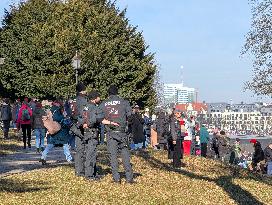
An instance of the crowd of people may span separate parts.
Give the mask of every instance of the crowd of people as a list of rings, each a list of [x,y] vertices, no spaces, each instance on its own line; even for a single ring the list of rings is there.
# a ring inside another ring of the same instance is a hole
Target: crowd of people
[[[272,167],[272,160],[271,156],[272,146],[272,142],[263,150],[261,143],[255,139],[248,140],[252,145],[254,151],[251,153],[241,148],[241,140],[237,137],[233,143],[224,131],[215,130],[212,136],[209,133],[205,124],[200,125],[198,122],[196,122],[193,116],[186,116],[186,114],[179,110],[174,109],[170,112],[166,112],[162,108],[153,119],[151,126],[151,144],[154,149],[161,149],[168,150],[169,158],[172,159],[175,157],[174,151],[178,145],[182,151],[177,154],[181,160],[184,155],[193,155],[221,160],[226,163],[235,165],[260,173],[271,175]],[[176,123],[176,127],[172,125]]]
[[[153,115],[147,107],[142,114],[140,107],[137,104],[131,107],[128,101],[118,96],[118,91],[117,87],[113,85],[108,88],[108,98],[101,102],[99,91],[94,90],[87,94],[85,84],[79,83],[76,87],[77,94],[76,99],[63,100],[57,99],[53,101],[42,101],[25,98],[22,102],[19,98],[12,104],[9,99],[3,99],[1,106],[0,115],[3,127],[3,135],[5,139],[9,139],[9,130],[12,126],[18,135],[20,129],[22,133],[23,149],[31,148],[31,143],[32,131],[36,139],[35,144],[37,153],[41,154],[40,162],[45,166],[47,157],[53,147],[63,147],[63,151],[66,158],[67,162],[75,164],[75,172],[76,176],[84,177],[90,180],[99,180],[101,177],[98,172],[96,165],[97,155],[97,145],[106,143],[108,149],[114,182],[121,183],[120,175],[118,171],[118,155],[120,152],[122,159],[126,174],[126,181],[134,184],[132,167],[130,161],[129,149],[134,150],[137,152],[147,148],[158,150],[168,150],[168,158],[172,161],[174,169],[182,169],[185,165],[183,158],[184,155],[193,155],[218,159],[228,163],[247,168],[254,171],[258,171],[272,175],[272,142],[263,150],[260,143],[255,138],[250,141],[253,145],[255,151],[251,154],[247,153],[241,149],[240,141],[238,138],[232,144],[224,131],[220,131],[214,132],[213,136],[210,136],[206,126],[195,121],[194,116],[186,116],[186,113],[174,108],[166,111],[162,108],[158,108]],[[75,157],[71,153],[71,149],[75,151]],[[47,143],[45,146],[45,139],[47,139]]]

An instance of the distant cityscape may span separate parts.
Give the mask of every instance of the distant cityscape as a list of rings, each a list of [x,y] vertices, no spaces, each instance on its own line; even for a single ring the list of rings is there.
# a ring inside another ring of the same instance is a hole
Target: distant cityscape
[[[195,88],[191,88],[184,86],[182,82],[181,84],[164,84],[164,101],[165,105],[175,105],[175,107],[187,113],[187,115],[191,115],[195,117],[198,122],[202,124],[206,124],[210,130],[215,129],[224,130],[230,134],[235,135],[272,135],[272,105],[261,102],[251,103],[248,104],[243,102],[236,104],[231,101],[229,102],[216,102],[210,103],[202,102],[198,102],[198,93]]]

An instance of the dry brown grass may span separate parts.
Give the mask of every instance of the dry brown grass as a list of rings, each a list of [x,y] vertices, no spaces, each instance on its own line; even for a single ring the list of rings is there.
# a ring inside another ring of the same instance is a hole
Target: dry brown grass
[[[132,157],[132,161],[137,183],[132,185],[126,184],[124,178],[121,185],[113,184],[108,164],[107,155],[103,147],[100,151],[98,161],[102,171],[106,175],[101,181],[97,182],[88,181],[83,178],[75,177],[72,165],[63,165],[56,168],[46,168],[7,177],[0,179],[0,204],[25,204],[27,205],[52,204],[78,205],[97,204],[181,204],[192,205],[196,204],[219,205],[227,205],[236,204],[243,205],[272,204],[272,183],[271,179],[253,175],[244,170],[236,169],[213,160],[198,158],[185,158],[185,162],[188,166],[183,170],[173,170],[165,152],[151,151],[141,153]]]

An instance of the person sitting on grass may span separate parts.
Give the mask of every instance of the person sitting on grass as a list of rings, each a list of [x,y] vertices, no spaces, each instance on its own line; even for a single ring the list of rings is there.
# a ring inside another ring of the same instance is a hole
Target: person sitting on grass
[[[265,148],[264,152],[265,158],[265,160],[267,164],[267,175],[272,176],[272,143],[271,143]]]
[[[237,137],[233,146],[232,145],[232,150],[231,150],[229,162],[230,164],[234,164],[237,165],[239,163],[240,159],[240,157],[243,155],[241,154],[240,139],[238,138]]]
[[[251,143],[252,143],[254,148],[254,152],[252,158],[252,162],[250,168],[251,171],[263,171],[263,165],[264,157],[264,153],[262,148],[260,142],[255,139],[251,139],[250,142]]]

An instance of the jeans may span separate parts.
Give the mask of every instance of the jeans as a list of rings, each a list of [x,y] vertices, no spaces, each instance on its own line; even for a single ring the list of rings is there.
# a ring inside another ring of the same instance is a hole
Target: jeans
[[[69,145],[68,144],[64,144],[63,147],[64,153],[66,157],[66,159],[68,162],[72,161],[72,157],[69,149]],[[42,153],[41,159],[47,160],[46,159],[49,152],[54,146],[54,144],[48,144],[45,149]]]
[[[40,128],[38,128],[34,130],[36,138],[36,148],[40,148],[42,147],[43,149],[44,145],[45,131],[45,129],[41,128]]]
[[[272,161],[270,161],[269,163],[268,161],[267,170],[267,174],[271,176],[272,176]]]
[[[70,145],[71,149],[75,149],[75,135],[71,134],[70,133],[69,138],[68,144]]]
[[[144,146],[145,148],[149,146],[151,142],[150,135],[151,134],[145,134],[145,139]]]
[[[142,149],[143,147],[143,143],[138,143],[136,144],[131,144],[131,149],[133,150]]]

